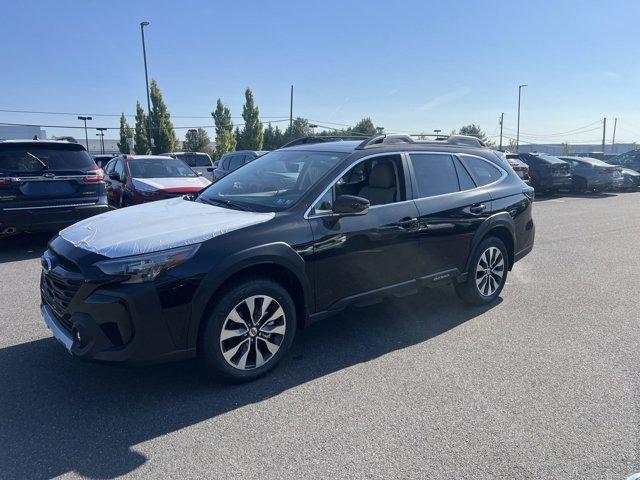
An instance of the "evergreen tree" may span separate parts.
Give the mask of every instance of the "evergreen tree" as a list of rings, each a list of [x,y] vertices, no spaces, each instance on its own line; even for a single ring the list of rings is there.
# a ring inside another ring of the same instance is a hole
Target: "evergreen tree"
[[[292,126],[286,129],[283,135],[283,144],[291,141],[298,138],[312,135],[313,131],[309,125],[309,122],[306,118],[296,117],[293,121]]]
[[[176,136],[175,131],[170,119],[170,114],[164,101],[160,90],[156,81],[151,79],[150,94],[152,106],[151,117],[151,137],[153,140],[152,150],[154,154],[158,154],[173,151],[176,141]]]
[[[224,153],[236,150],[236,141],[233,130],[233,123],[231,119],[229,108],[227,107],[218,98],[215,111],[211,113],[215,123],[216,134],[215,141],[216,145],[215,150],[215,156],[218,160]]]
[[[194,152],[206,152],[210,143],[210,139],[206,131],[202,128],[192,129],[188,130],[185,138],[184,147],[187,151]]]
[[[138,155],[145,155],[150,153],[149,143],[147,134],[148,130],[148,121],[139,101],[136,104],[135,128],[134,143],[134,153]]]
[[[129,138],[133,138],[134,135],[133,130],[127,122],[123,112],[120,118],[120,140],[118,143],[119,152],[125,154],[130,154],[131,152],[130,146],[128,140]]]
[[[242,143],[241,133],[239,128],[237,125],[234,131],[234,136],[236,144],[236,150],[244,150],[244,147]]]
[[[261,150],[263,147],[263,126],[259,119],[259,109],[255,104],[251,89],[247,88],[245,92],[245,102],[242,115],[245,123],[239,136],[238,149],[247,150]]]
[[[269,122],[263,133],[263,149],[268,150],[272,150],[278,147],[274,147],[275,142],[274,139],[275,135],[275,131],[272,126],[271,122]]]

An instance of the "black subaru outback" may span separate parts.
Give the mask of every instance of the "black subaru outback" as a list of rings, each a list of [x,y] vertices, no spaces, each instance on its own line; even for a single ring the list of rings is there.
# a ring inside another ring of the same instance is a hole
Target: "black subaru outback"
[[[285,148],[270,152],[222,178],[196,196],[186,196],[118,210],[79,222],[59,233],[42,258],[42,316],[58,340],[77,357],[117,362],[145,363],[198,356],[209,370],[231,379],[246,380],[258,377],[274,367],[288,350],[298,329],[351,305],[414,292],[421,288],[451,283],[462,300],[476,305],[493,302],[500,293],[513,264],[532,250],[535,230],[532,215],[533,189],[524,183],[496,151],[460,144],[456,139],[419,142],[406,135],[379,135],[363,141],[335,141],[318,143],[313,139],[302,139]]]
[[[107,200],[103,173],[82,145],[64,141],[35,140],[31,141],[8,140],[0,142],[0,238],[24,231],[56,231],[78,221],[90,216],[108,211]]]

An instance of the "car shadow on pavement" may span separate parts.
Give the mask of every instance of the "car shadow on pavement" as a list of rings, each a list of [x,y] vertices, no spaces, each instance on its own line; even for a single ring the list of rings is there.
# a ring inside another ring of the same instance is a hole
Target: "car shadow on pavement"
[[[192,361],[148,367],[123,367],[83,362],[68,355],[52,337],[0,349],[0,461],[2,478],[35,479],[49,478],[73,471],[90,478],[112,478],[131,472],[146,462],[147,458],[133,449],[135,445],[212,418],[247,405],[257,403],[297,386],[340,370],[431,339],[495,307],[501,300],[488,307],[468,307],[459,302],[450,288],[440,288],[435,295],[419,295],[362,308],[352,308],[332,318],[322,321],[299,333],[291,352],[276,369],[265,377],[248,384],[229,385],[210,378]]]
[[[8,237],[0,238],[0,263],[12,262],[36,258],[42,255],[46,249],[48,241],[56,234],[50,232],[49,233],[27,234],[20,234]]]

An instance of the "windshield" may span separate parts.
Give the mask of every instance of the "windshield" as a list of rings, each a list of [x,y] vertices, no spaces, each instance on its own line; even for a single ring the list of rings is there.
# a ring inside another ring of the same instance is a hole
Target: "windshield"
[[[21,172],[30,172],[46,170],[55,171],[84,171],[95,168],[96,164],[90,155],[82,148],[65,145],[58,146],[54,145],[1,145],[0,150],[0,173]]]
[[[197,176],[184,162],[178,159],[168,158],[150,158],[148,159],[140,159],[130,160],[128,164],[130,175],[135,178],[160,178],[183,177],[193,177]]]
[[[209,203],[232,203],[244,208],[259,211],[280,211],[290,207],[296,202],[334,167],[350,154],[344,153],[309,151],[282,150],[270,152],[230,173],[213,184],[199,195],[198,201]]]

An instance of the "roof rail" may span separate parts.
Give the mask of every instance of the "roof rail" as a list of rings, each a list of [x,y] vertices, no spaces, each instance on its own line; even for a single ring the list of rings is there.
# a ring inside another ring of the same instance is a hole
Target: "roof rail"
[[[320,143],[334,141],[360,140],[365,136],[359,135],[330,136],[306,136],[295,139],[291,141],[280,147],[283,148],[300,145]]]
[[[377,146],[383,144],[416,143],[411,136],[407,134],[381,134],[379,135],[375,135],[365,140],[358,145],[356,149],[360,150]]]

